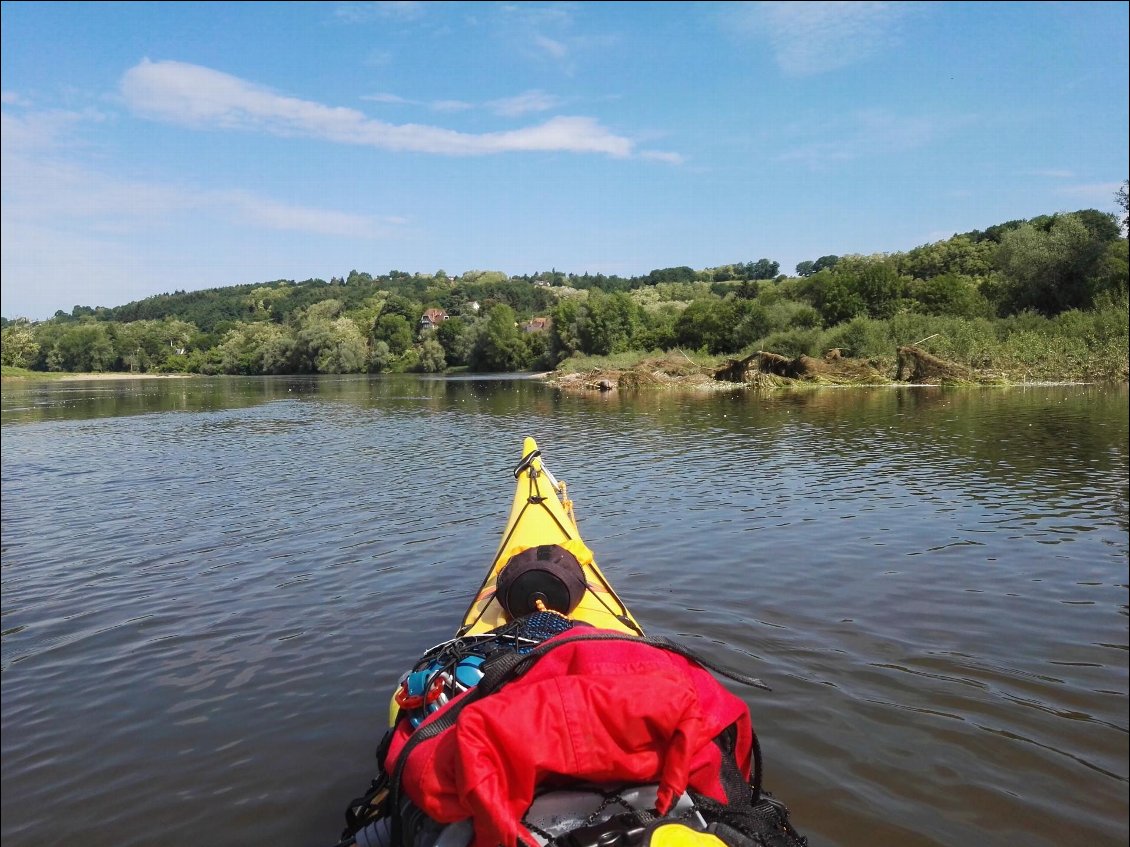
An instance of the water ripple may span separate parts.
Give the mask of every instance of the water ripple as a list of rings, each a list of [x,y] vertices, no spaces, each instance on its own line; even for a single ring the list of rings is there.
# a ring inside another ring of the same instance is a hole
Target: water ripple
[[[5,845],[92,839],[130,844],[326,843],[340,829],[343,804],[368,783],[393,684],[422,649],[447,638],[495,547],[512,491],[511,469],[522,436],[536,435],[553,470],[569,483],[582,531],[611,579],[647,628],[692,641],[710,657],[763,677],[774,691],[747,693],[774,790],[814,840],[826,844],[1005,844],[1125,843],[1127,773],[1127,407],[1125,390],[811,392],[794,396],[568,396],[531,382],[490,379],[186,380],[183,385],[19,389],[3,392],[2,530],[3,834]]]

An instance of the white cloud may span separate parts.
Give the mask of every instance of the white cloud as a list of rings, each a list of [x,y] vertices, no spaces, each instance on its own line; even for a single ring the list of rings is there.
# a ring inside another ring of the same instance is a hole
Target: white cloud
[[[1103,210],[1113,208],[1115,204],[1115,195],[1123,183],[1117,182],[1100,182],[1063,186],[1055,191],[1059,195],[1073,198],[1077,201],[1093,205],[1097,209]]]
[[[564,59],[569,53],[568,47],[564,43],[539,34],[534,36],[534,45],[541,51],[555,59]]]
[[[180,244],[179,233],[192,231],[197,240],[210,237],[207,233],[263,233],[280,231],[308,235],[370,240],[397,237],[406,230],[403,218],[369,215],[288,203],[241,189],[218,189],[140,179],[90,167],[78,156],[89,152],[71,137],[84,120],[98,120],[100,115],[57,111],[12,115],[6,110],[0,114],[0,162],[4,173],[0,219],[4,312],[38,318],[75,304],[112,305],[151,293],[153,285],[181,273],[182,266],[167,254],[157,255],[157,244]],[[216,267],[216,285],[229,278],[232,256],[203,261]]]
[[[605,128],[595,118],[559,116],[537,126],[493,133],[469,134],[433,126],[414,124],[395,125],[370,118],[357,110],[288,97],[230,75],[196,65],[168,61],[156,62],[145,61],[126,72],[121,82],[121,92],[128,106],[139,114],[162,121],[189,126],[261,131],[277,135],[311,137],[336,143],[370,146],[382,149],[448,155],[482,155],[529,151],[548,151],[601,154],[617,157],[632,156],[634,142]]]
[[[685,160],[683,156],[677,153],[672,152],[654,151],[640,151],[640,158],[649,160],[662,162],[670,164],[682,164]]]
[[[562,101],[557,96],[534,90],[510,97],[497,99],[480,104],[499,116],[513,117],[532,112],[547,111],[559,107]],[[457,112],[474,110],[481,105],[461,100],[450,99],[427,102],[409,99],[390,93],[379,93],[371,95],[364,95],[361,100],[393,105],[404,105],[422,107],[438,112]]]
[[[425,3],[412,0],[388,0],[384,2],[350,3],[339,4],[334,11],[335,16],[350,23],[361,23],[375,19],[388,19],[411,20],[417,19],[425,14]]]
[[[70,138],[80,121],[98,116],[48,111],[17,116],[1,112],[0,163],[3,173],[3,201],[0,205],[0,282],[5,316],[23,315],[37,320],[74,305],[119,305],[168,287],[231,285],[233,279],[260,278],[264,256],[225,250],[200,252],[199,244],[230,240],[233,232],[245,240],[275,232],[369,240],[402,236],[408,223],[403,218],[367,215],[282,202],[242,189],[213,189],[134,178],[87,166],[76,154],[86,151]]]
[[[538,90],[532,90],[516,96],[489,101],[486,105],[497,114],[505,116],[517,116],[531,112],[547,111],[556,108],[560,105],[560,98]]]
[[[432,110],[440,112],[455,112],[471,110],[475,108],[474,104],[458,100],[441,100],[432,102],[429,106]]]
[[[396,228],[405,223],[403,218],[393,217],[375,218],[370,216],[282,203],[243,191],[209,192],[201,195],[201,200],[214,207],[234,209],[245,223],[275,230],[292,231],[341,237],[367,239],[391,235]]]
[[[232,219],[234,223],[255,227],[374,238],[387,235],[396,218],[381,218],[286,204],[243,191],[204,189],[132,179],[96,171],[65,157],[66,140],[58,138],[61,131],[80,119],[75,114],[47,113],[23,120],[2,114],[3,208],[4,225],[37,222],[46,226],[75,227],[89,233],[131,233],[156,229],[170,224],[177,214],[188,212]]]
[[[0,102],[4,105],[27,106],[31,104],[27,100],[17,93],[12,91],[2,91],[0,94]]]
[[[907,2],[838,2],[827,0],[818,2],[764,2],[743,4],[728,17],[739,29],[768,37],[778,65],[784,73],[797,76],[820,74],[859,62],[884,48],[894,40],[898,25],[918,4]]]
[[[379,93],[371,95],[366,95],[361,97],[362,100],[366,101],[397,105],[413,103],[404,98],[394,94],[388,93]]]
[[[1072,179],[1075,175],[1073,171],[1058,169],[1045,169],[1032,171],[1027,175],[1056,179]]]
[[[902,153],[927,146],[947,128],[961,123],[963,119],[949,120],[944,126],[941,119],[929,117],[911,117],[899,116],[880,110],[861,110],[841,121],[826,124],[820,128],[826,137],[799,145],[779,155],[779,161],[799,161],[815,171],[830,163],[860,159],[871,156]]]

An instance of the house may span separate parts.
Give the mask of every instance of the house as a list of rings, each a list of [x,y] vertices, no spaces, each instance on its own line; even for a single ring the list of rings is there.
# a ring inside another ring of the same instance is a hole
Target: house
[[[522,329],[525,333],[547,331],[550,327],[553,320],[549,317],[534,317],[522,326]]]
[[[430,308],[425,310],[420,320],[419,327],[421,331],[429,329],[434,329],[448,317],[446,310],[435,308]]]

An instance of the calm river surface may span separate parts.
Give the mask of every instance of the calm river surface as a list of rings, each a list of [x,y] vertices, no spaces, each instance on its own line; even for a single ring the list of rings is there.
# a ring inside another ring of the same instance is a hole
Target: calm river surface
[[[2,397],[2,832],[3,845],[330,845],[339,836],[345,804],[369,785],[392,686],[422,650],[450,636],[494,551],[509,505],[523,435],[537,437],[550,469],[569,484],[581,529],[603,569],[646,630],[690,642],[720,661],[760,676],[773,692],[735,689],[749,702],[764,751],[767,783],[814,845],[1126,845],[1128,834],[1128,390],[1087,386],[975,389],[831,389],[795,394],[571,396],[529,379],[203,379],[5,384]]]

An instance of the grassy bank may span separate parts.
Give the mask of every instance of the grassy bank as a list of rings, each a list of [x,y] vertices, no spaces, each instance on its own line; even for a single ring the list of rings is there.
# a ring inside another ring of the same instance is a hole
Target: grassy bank
[[[720,373],[725,366],[762,352],[776,355],[753,362],[741,382],[756,382],[761,388],[799,384],[872,384],[896,381],[899,377],[899,350],[913,347],[920,358],[935,358],[949,368],[943,377],[925,380],[961,384],[1019,384],[1043,382],[1126,382],[1130,373],[1130,315],[1124,301],[1086,312],[1072,311],[1050,318],[1029,314],[994,320],[902,314],[887,320],[860,318],[829,328],[793,329],[768,335],[736,356],[719,356],[690,351],[652,352],[636,351],[601,357],[576,355],[561,363],[550,380],[563,386],[644,388],[675,385],[702,386],[705,379],[728,378]],[[801,373],[792,377],[763,372],[768,358],[793,361]]]

